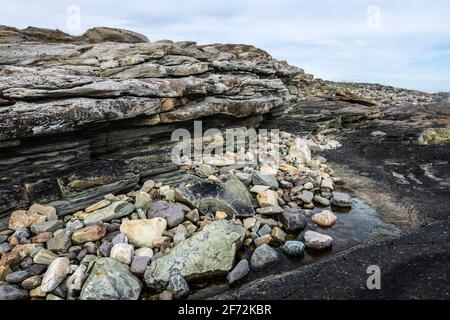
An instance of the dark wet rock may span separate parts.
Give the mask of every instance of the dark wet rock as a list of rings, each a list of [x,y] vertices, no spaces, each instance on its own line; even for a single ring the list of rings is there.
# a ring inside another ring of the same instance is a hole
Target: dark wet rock
[[[244,184],[235,177],[230,175],[221,176],[221,182],[218,184],[204,180],[187,187],[177,188],[175,194],[177,200],[186,204],[193,208],[197,208],[204,215],[211,214],[215,215],[218,210],[226,213],[230,216],[245,217],[254,215],[254,211],[250,195]]]
[[[252,255],[250,260],[252,268],[256,270],[261,270],[273,265],[279,261],[279,258],[277,253],[273,248],[266,244],[263,244],[258,247],[255,250]]]
[[[96,261],[92,270],[81,291],[80,296],[80,300],[137,300],[141,291],[141,283],[137,277],[130,272],[128,266],[112,258],[100,258]]]
[[[352,206],[352,201],[350,196],[346,194],[339,192],[333,192],[333,196],[331,199],[331,204],[334,206],[348,208]]]
[[[43,264],[34,264],[26,269],[24,270],[28,271],[31,274],[36,275],[40,275],[44,273],[47,269],[48,266]]]
[[[254,185],[261,185],[268,186],[274,189],[276,189],[280,186],[276,178],[270,175],[267,175],[263,174],[259,171],[253,171],[252,181]]]
[[[0,300],[25,300],[29,298],[29,296],[28,291],[23,289],[16,285],[13,285],[4,284],[0,285]]]
[[[248,261],[246,259],[242,259],[227,276],[228,283],[231,285],[247,276],[250,270]]]
[[[303,243],[304,242],[291,240],[292,241],[286,241],[284,245],[281,247],[283,251],[286,255],[293,256],[300,256],[304,254],[304,251],[305,247]]]
[[[157,201],[152,204],[148,210],[148,218],[150,219],[158,217],[163,218],[167,221],[168,228],[176,227],[184,221],[184,214],[181,207],[179,205],[171,203],[164,201]]]
[[[174,275],[170,278],[168,283],[167,288],[172,293],[175,298],[180,298],[184,297],[189,294],[190,290],[189,286],[186,280],[179,274],[175,274],[177,275]]]
[[[307,219],[306,218],[305,211],[301,209],[297,208],[286,208],[281,215],[281,222],[282,220],[284,230],[289,233],[295,233],[301,231],[305,228]]]

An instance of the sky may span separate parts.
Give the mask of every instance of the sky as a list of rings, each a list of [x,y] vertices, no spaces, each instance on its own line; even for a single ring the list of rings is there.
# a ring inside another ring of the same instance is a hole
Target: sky
[[[31,26],[54,28],[77,35],[92,27],[103,26],[129,29],[144,34],[152,41],[167,39],[176,41],[189,40],[202,44],[213,43],[239,43],[252,44],[269,52],[274,58],[286,61],[301,68],[319,78],[336,81],[372,82],[431,92],[450,91],[450,1],[444,0],[253,0],[94,0],[87,1],[45,0],[34,1],[16,0],[1,0],[0,24],[21,28]]]

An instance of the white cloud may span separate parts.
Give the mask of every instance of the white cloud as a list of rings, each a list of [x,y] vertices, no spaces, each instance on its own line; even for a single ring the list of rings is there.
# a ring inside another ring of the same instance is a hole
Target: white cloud
[[[450,2],[445,0],[422,1],[418,0],[377,1],[333,0],[314,1],[308,0],[214,0],[181,0],[73,1],[50,0],[34,1],[2,0],[1,23],[18,27],[34,26],[58,28],[66,31],[66,9],[68,5],[78,5],[81,10],[82,30],[95,26],[106,26],[128,28],[145,34],[151,39],[194,40],[200,43],[222,42],[235,43],[250,43],[267,50],[275,57],[299,66],[320,77],[333,80],[374,81],[404,87],[409,87],[432,91],[450,90],[450,25],[448,21]],[[380,8],[380,30],[367,28],[367,8],[374,4]]]

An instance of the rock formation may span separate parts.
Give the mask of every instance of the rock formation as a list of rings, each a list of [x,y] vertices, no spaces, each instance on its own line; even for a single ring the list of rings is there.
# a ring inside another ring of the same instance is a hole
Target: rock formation
[[[0,190],[0,215],[5,216],[15,209],[24,208],[37,201],[55,206],[60,214],[72,212],[98,200],[108,193],[131,189],[144,179],[164,180],[170,183],[179,181],[182,171],[171,163],[169,158],[171,147],[170,134],[177,127],[191,128],[193,119],[204,119],[204,126],[225,127],[230,123],[256,125],[262,120],[262,115],[276,112],[300,98],[302,85],[310,81],[311,77],[298,68],[274,59],[264,51],[248,45],[198,45],[194,42],[149,41],[143,36],[128,31],[106,28],[93,28],[80,37],[74,37],[57,30],[30,28],[22,30],[6,27],[0,27]]]

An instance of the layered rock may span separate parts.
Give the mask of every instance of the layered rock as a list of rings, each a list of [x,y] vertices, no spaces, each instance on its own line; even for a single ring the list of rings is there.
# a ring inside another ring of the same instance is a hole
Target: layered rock
[[[0,214],[6,215],[15,209],[28,207],[32,202],[51,203],[62,214],[70,213],[95,202],[107,194],[131,189],[144,179],[174,183],[181,181],[183,171],[169,160],[172,147],[171,134],[176,127],[192,130],[192,119],[204,119],[203,127],[258,126],[263,114],[276,113],[299,98],[302,85],[311,79],[302,70],[274,59],[264,51],[248,45],[198,45],[194,42],[149,41],[143,36],[127,31],[105,28],[94,28],[78,38],[57,31],[35,28],[21,30],[5,27],[0,27],[0,170]]]

